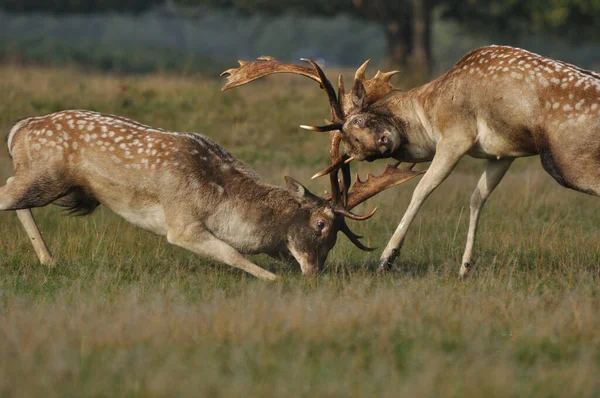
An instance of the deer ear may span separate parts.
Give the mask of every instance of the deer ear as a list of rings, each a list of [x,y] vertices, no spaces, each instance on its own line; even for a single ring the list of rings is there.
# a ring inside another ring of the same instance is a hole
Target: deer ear
[[[297,198],[302,199],[314,198],[314,195],[305,187],[300,183],[291,177],[285,176],[286,185],[288,190]]]
[[[351,96],[353,104],[355,107],[360,109],[364,107],[366,104],[367,95],[366,90],[363,84],[360,80],[355,80],[353,87]]]

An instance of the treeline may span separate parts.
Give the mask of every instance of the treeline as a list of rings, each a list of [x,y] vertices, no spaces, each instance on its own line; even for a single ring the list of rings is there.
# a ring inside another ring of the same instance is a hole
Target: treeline
[[[304,17],[289,15],[272,18],[264,16],[241,16],[232,11],[209,11],[192,19],[168,14],[161,9],[155,9],[136,15],[121,14],[59,15],[40,13],[15,14],[0,12],[0,57],[1,61],[63,65],[71,62],[108,71],[128,72],[146,72],[156,70],[173,70],[215,73],[223,65],[227,66],[239,59],[250,59],[267,53],[284,60],[297,60],[302,57],[320,58],[333,65],[355,65],[371,57],[376,63],[385,56],[384,38],[378,26],[343,16],[330,19]]]
[[[388,59],[390,48],[385,27],[379,22],[345,13],[319,17],[297,12],[258,13],[232,8],[188,8],[161,6],[145,10],[135,7],[135,0],[128,13],[112,8],[115,3],[109,1],[87,8],[88,12],[46,12],[62,8],[47,8],[34,13],[0,12],[0,62],[10,62],[61,65],[74,63],[96,69],[126,73],[140,73],[161,70],[215,75],[237,59],[250,59],[267,53],[283,60],[296,61],[301,57],[319,58],[327,63],[335,65],[356,66],[371,57],[376,64]],[[516,34],[514,30],[490,29],[487,33],[475,25],[472,32],[465,29],[465,25],[443,17],[442,11],[438,11],[431,25],[431,70],[436,74],[448,68],[463,54],[472,48],[491,43],[516,45],[589,68],[600,69],[600,37],[592,35],[573,41],[573,32],[567,29],[562,38],[550,33],[533,32]],[[392,62],[390,67],[399,67],[406,73],[417,68],[412,64],[402,66]],[[523,21],[516,17],[512,22],[517,25]],[[575,31],[583,31],[583,24]],[[51,4],[40,0],[39,4]],[[14,4],[25,4],[15,0]]]

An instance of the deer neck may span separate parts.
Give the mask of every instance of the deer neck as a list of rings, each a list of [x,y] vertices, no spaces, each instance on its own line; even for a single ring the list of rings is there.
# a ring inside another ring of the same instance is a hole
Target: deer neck
[[[237,248],[240,252],[248,254],[263,252],[274,254],[285,250],[285,245],[289,229],[302,207],[287,189],[269,184],[261,180],[246,166],[240,162],[235,162],[230,170],[224,171],[222,201],[218,203],[206,221],[207,226],[213,234]]]
[[[432,87],[429,83],[406,92],[396,92],[392,94],[375,104],[376,108],[389,115],[389,120],[400,133],[402,140],[401,147],[391,156],[399,160],[410,162],[424,162],[429,161],[433,158],[439,135],[433,126],[432,116],[428,109],[429,96]]]

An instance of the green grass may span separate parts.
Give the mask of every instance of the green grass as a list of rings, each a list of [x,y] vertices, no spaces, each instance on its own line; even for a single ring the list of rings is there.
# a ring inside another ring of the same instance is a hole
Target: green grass
[[[466,283],[456,279],[468,222],[468,199],[484,165],[466,158],[426,204],[411,229],[395,271],[379,276],[374,271],[380,251],[371,254],[359,252],[341,235],[322,276],[312,280],[302,279],[297,265],[278,263],[262,255],[251,260],[283,276],[278,283],[266,284],[240,272],[168,245],[165,239],[137,229],[104,209],[87,218],[69,218],[54,207],[33,211],[59,264],[52,268],[40,266],[14,213],[0,213],[0,396],[501,396],[598,396],[600,392],[600,290],[598,268],[600,261],[600,215],[596,198],[563,189],[541,170],[538,159],[518,160],[487,205],[483,215],[476,250],[476,268]],[[68,108],[85,108],[132,117],[141,122],[178,131],[197,131],[213,138],[249,164],[267,180],[282,185],[283,175],[290,174],[318,193],[327,188],[325,179],[310,181],[310,176],[327,161],[327,137],[299,130],[298,123],[318,123],[328,114],[324,94],[308,82],[281,76],[222,94],[219,81],[161,75],[120,78],[68,70],[0,68],[0,129],[6,132],[18,118]],[[357,233],[366,235],[366,243],[383,248],[404,212],[416,180],[371,199],[365,206],[380,206],[377,216],[366,222],[352,224]],[[0,164],[2,182],[12,174],[12,166],[3,148]],[[362,175],[382,169],[384,162],[358,165]]]

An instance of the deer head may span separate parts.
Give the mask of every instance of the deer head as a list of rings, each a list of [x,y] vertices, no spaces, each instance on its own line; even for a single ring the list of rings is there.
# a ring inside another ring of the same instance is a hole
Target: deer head
[[[386,106],[382,106],[382,100],[389,94],[398,90],[393,87],[389,80],[400,71],[394,71],[383,73],[379,71],[373,78],[366,80],[365,73],[369,62],[368,60],[356,71],[352,91],[345,95],[342,75],[339,79],[339,97],[344,110],[344,123],[342,127],[342,136],[346,152],[353,159],[370,161],[380,158],[387,158],[399,149],[402,142],[402,124],[393,115]]]
[[[289,73],[302,75],[318,82],[328,95],[332,121],[324,126],[313,126],[301,125],[302,128],[314,131],[331,132],[332,146],[332,153],[338,150],[341,141],[344,145],[345,153],[342,157],[332,158],[331,166],[316,174],[313,178],[333,173],[341,168],[344,179],[343,188],[348,188],[349,178],[349,168],[348,163],[354,159],[371,161],[375,159],[388,157],[400,147],[402,140],[402,125],[388,110],[386,106],[379,106],[380,100],[397,91],[391,83],[391,78],[400,71],[378,72],[373,78],[366,80],[365,75],[369,60],[356,70],[352,91],[346,94],[342,74],[338,79],[338,90],[337,95],[321,68],[311,60],[304,59],[312,68],[299,65],[282,63],[271,57],[261,57],[255,62],[240,61],[240,67],[227,70],[221,74],[227,77],[227,83],[222,87],[223,91],[245,84],[264,76],[275,73]],[[334,173],[331,179],[337,179]]]
[[[388,165],[383,173],[377,177],[370,175],[365,181],[361,181],[357,173],[355,183],[346,191],[340,184],[335,173],[331,173],[336,178],[331,178],[331,193],[323,197],[317,196],[291,177],[285,178],[288,189],[301,205],[296,214],[297,220],[292,221],[288,229],[288,250],[299,263],[304,274],[311,274],[322,268],[329,252],[335,245],[338,232],[342,232],[358,248],[365,251],[375,250],[366,246],[359,240],[363,237],[354,234],[346,222],[346,218],[361,221],[371,218],[375,214],[376,209],[363,216],[355,214],[350,210],[380,192],[409,180],[424,172],[412,170],[412,166],[404,168],[399,168],[400,162],[394,165]]]

